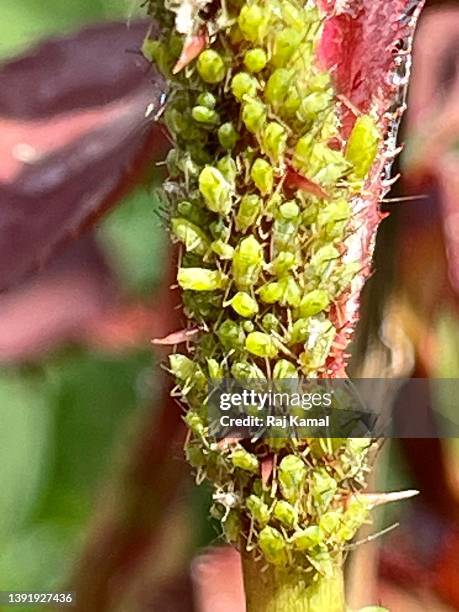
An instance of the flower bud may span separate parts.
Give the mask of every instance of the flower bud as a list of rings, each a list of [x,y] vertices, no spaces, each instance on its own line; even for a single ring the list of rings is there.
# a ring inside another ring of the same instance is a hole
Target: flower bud
[[[199,123],[210,125],[215,125],[219,122],[219,118],[218,114],[214,111],[205,106],[197,106],[193,107],[192,111],[192,115],[193,119]]]
[[[207,108],[212,110],[215,108],[216,104],[216,99],[214,95],[210,92],[207,91],[202,93],[197,97],[197,105],[207,107]]]

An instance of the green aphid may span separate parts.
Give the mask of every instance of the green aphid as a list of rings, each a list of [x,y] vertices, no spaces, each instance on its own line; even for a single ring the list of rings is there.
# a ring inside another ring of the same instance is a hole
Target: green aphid
[[[336,330],[329,320],[322,321],[311,317],[308,321],[308,335],[306,351],[300,355],[299,362],[302,367],[303,371],[307,374],[314,372],[323,367],[330,352],[334,340],[336,336]]]
[[[224,534],[228,542],[233,543],[233,544],[238,542],[240,538],[242,526],[238,511],[231,510],[226,517],[226,519],[222,521],[222,525]]]
[[[245,348],[252,354],[258,357],[267,358],[274,358],[278,353],[278,347],[272,336],[262,332],[253,332],[248,334],[245,343]]]
[[[239,291],[230,301],[231,306],[236,313],[245,318],[251,318],[258,313],[259,309],[257,301],[246,292]]]
[[[276,502],[274,507],[273,514],[274,518],[275,518],[287,528],[292,528],[297,524],[298,520],[298,513],[296,509],[288,502],[284,500],[280,500]]]
[[[239,72],[232,78],[231,85],[231,90],[235,98],[240,102],[244,99],[245,96],[254,97],[256,94],[258,85],[257,80],[246,72]]]
[[[245,194],[241,199],[235,219],[237,231],[244,232],[250,227],[255,224],[262,211],[262,200],[258,195],[252,194]]]
[[[273,379],[294,379],[298,378],[298,373],[297,368],[294,364],[289,361],[285,359],[281,359],[276,362],[273,371]]]
[[[266,380],[266,376],[260,368],[254,364],[244,361],[246,362],[235,362],[231,367],[231,374],[237,381],[244,382],[251,379],[256,380],[262,381]]]
[[[301,458],[295,455],[288,455],[283,458],[279,466],[278,473],[278,479],[281,492],[284,498],[291,503],[294,504],[302,497],[307,470],[305,465]]]
[[[335,479],[327,472],[325,468],[316,468],[312,474],[312,480],[310,486],[310,492],[318,508],[322,512],[328,508],[336,495],[338,489],[338,485]]]
[[[342,515],[342,520],[338,530],[338,537],[343,541],[348,541],[353,538],[358,529],[368,521],[370,510],[370,504],[364,500],[362,496],[354,496],[348,504],[343,516]]]
[[[300,32],[304,32],[305,26],[308,25],[304,18],[303,11],[298,7],[296,3],[287,0],[283,0],[280,4],[282,18],[285,23]]]
[[[254,236],[250,236],[241,240],[235,250],[232,267],[233,277],[238,290],[246,290],[253,286],[257,281],[263,266],[264,261],[263,256],[263,249],[261,245]]]
[[[318,226],[325,234],[330,239],[341,237],[344,230],[351,215],[351,207],[348,201],[344,199],[330,202],[328,205],[320,209],[317,216],[317,222]]]
[[[279,280],[279,284],[281,288],[282,292],[280,304],[284,306],[289,306],[296,309],[299,305],[301,300],[302,292],[298,284],[293,277],[289,276],[284,276]]]
[[[309,323],[308,319],[300,318],[294,323],[290,332],[289,343],[293,345],[297,344],[301,344],[305,342],[308,336],[309,332]]]
[[[182,289],[196,291],[213,291],[224,288],[227,279],[219,270],[211,270],[203,268],[196,268],[179,268],[177,276],[178,283]]]
[[[218,139],[221,146],[225,149],[232,149],[236,144],[239,138],[239,135],[234,126],[231,122],[226,122],[219,127],[218,132]]]
[[[343,520],[343,515],[342,511],[336,510],[331,510],[321,515],[319,521],[319,526],[323,533],[327,536],[329,536],[337,531]]]
[[[199,123],[211,126],[214,126],[219,123],[219,116],[217,112],[202,105],[193,107],[191,112],[193,119]]]
[[[207,361],[208,371],[210,379],[215,380],[221,380],[224,376],[224,370],[222,366],[216,359],[212,358],[208,358]]]
[[[234,349],[240,349],[244,347],[245,340],[246,336],[240,324],[228,319],[221,323],[217,331],[217,335],[224,349],[228,351]]]
[[[217,240],[221,240],[225,242],[229,241],[230,235],[230,228],[221,218],[216,221],[212,222],[209,226],[210,232],[213,238]]]
[[[277,68],[283,67],[288,63],[292,56],[298,48],[304,35],[303,33],[294,28],[286,28],[276,33],[274,40],[271,62]]]
[[[318,525],[312,525],[303,529],[297,530],[291,538],[291,542],[296,550],[301,551],[305,551],[310,550],[320,545],[323,541],[323,536],[321,531]]]
[[[199,255],[204,255],[209,249],[210,243],[204,232],[197,226],[186,219],[180,218],[173,218],[171,221],[171,231],[173,236],[178,240],[184,244],[187,251],[193,252]]]
[[[329,578],[333,578],[335,571],[335,565],[331,556],[328,551],[318,550],[320,551],[314,551],[308,555],[308,559],[313,567],[315,568],[318,573]]]
[[[345,156],[348,162],[352,163],[354,176],[359,179],[364,179],[368,174],[376,158],[381,140],[381,133],[376,123],[372,117],[368,115],[362,115],[356,119],[347,143]]]
[[[271,263],[270,268],[275,275],[279,278],[284,276],[290,272],[296,267],[297,261],[295,254],[287,251],[281,251],[275,258]]]
[[[293,158],[293,165],[299,170],[303,172],[309,177],[309,161],[312,154],[314,143],[313,137],[309,134],[307,134],[299,138],[295,146]]]
[[[270,16],[270,7],[265,2],[261,5],[256,3],[252,3],[243,5],[238,18],[238,25],[245,39],[251,42],[258,43],[262,43],[268,31]]]
[[[192,467],[196,469],[202,467],[206,464],[206,456],[200,446],[190,445],[186,445],[185,452],[186,458]]]
[[[332,93],[327,91],[328,92],[312,92],[303,99],[298,110],[298,115],[299,119],[305,122],[314,120],[322,113],[330,108],[332,101]]]
[[[141,49],[142,53],[147,60],[155,63],[160,72],[165,76],[169,76],[173,63],[173,58],[167,46],[163,42],[146,38],[143,43]]]
[[[224,241],[220,239],[212,242],[210,246],[211,249],[221,260],[228,261],[232,259],[234,255],[234,249],[231,245]]]
[[[251,453],[242,448],[235,448],[229,457],[234,467],[241,469],[248,472],[254,473],[258,473],[259,469],[259,463],[257,457]]]
[[[223,175],[220,170],[212,166],[206,166],[201,172],[199,176],[199,189],[203,197],[208,208],[212,211],[226,216],[231,211],[232,203],[232,188],[230,184]]]
[[[306,294],[301,300],[299,307],[299,312],[301,317],[310,317],[316,315],[328,307],[330,303],[330,299],[326,290],[316,289]]]
[[[226,71],[223,59],[219,54],[219,53],[212,49],[207,49],[200,53],[197,62],[197,69],[199,74],[204,81],[211,84],[216,84],[220,82],[224,79]]]
[[[278,68],[270,76],[265,87],[264,94],[265,99],[272,107],[276,111],[281,108],[289,92],[290,86],[294,77],[294,73],[292,71],[282,68]]]
[[[267,114],[266,106],[258,100],[254,99],[244,102],[242,110],[242,119],[248,131],[254,134],[256,134],[260,132],[265,123]]]
[[[312,92],[323,92],[330,89],[331,83],[331,78],[329,72],[323,72],[312,75],[308,81],[308,89]]]
[[[247,51],[244,56],[244,66],[250,71],[248,72],[257,73],[263,70],[267,63],[268,59],[265,51],[261,48],[254,48]]]
[[[280,327],[280,322],[278,318],[272,313],[267,312],[263,317],[261,323],[263,329],[268,332],[278,331]]]
[[[235,180],[237,175],[237,168],[236,163],[230,155],[226,155],[217,162],[217,166],[218,170],[222,173],[226,180],[234,187]]]
[[[186,414],[184,419],[190,430],[194,433],[199,436],[203,435],[205,430],[204,424],[201,418],[197,413],[190,409]]]
[[[269,522],[270,516],[269,508],[267,504],[259,497],[253,494],[248,497],[246,502],[247,508],[251,516],[258,526],[263,527]]]
[[[269,122],[263,130],[262,141],[263,150],[273,163],[277,163],[283,156],[285,152],[287,144],[287,132],[283,126],[276,122]]]
[[[296,84],[292,84],[289,89],[286,97],[283,103],[282,107],[279,111],[284,117],[289,118],[293,118],[297,113],[301,103],[302,97],[299,92]]]
[[[313,145],[307,166],[305,169],[308,177],[326,187],[335,185],[339,179],[343,177],[348,172],[351,167],[349,163],[341,152],[331,149],[326,145],[322,143],[317,143]]]
[[[262,195],[266,195],[272,192],[274,181],[274,172],[272,166],[265,160],[261,158],[257,158],[253,164],[250,173],[250,175],[256,186]]]
[[[212,110],[215,108],[217,100],[215,96],[210,92],[206,91],[207,92],[203,92],[198,96],[196,101],[198,106],[204,106]]]
[[[281,533],[276,529],[267,525],[260,531],[258,539],[258,544],[267,561],[277,566],[281,566],[286,565],[288,561],[287,544]]]
[[[262,286],[259,291],[259,295],[262,302],[266,304],[273,304],[280,301],[283,292],[282,287],[279,282],[275,282],[268,283]]]
[[[274,252],[276,256],[281,252],[296,251],[297,244],[298,224],[298,220],[286,220],[278,216],[281,218],[276,219],[272,228],[272,237]]]
[[[300,209],[298,205],[297,205],[295,201],[288,201],[284,203],[279,207],[279,214],[282,219],[290,221],[298,219],[300,213]]]
[[[188,357],[181,354],[177,353],[175,354],[169,355],[169,367],[174,377],[181,381],[185,381],[191,378],[195,374],[197,365]]]
[[[330,263],[333,262],[339,258],[339,252],[334,246],[330,244],[326,244],[318,249],[311,258],[310,265],[316,275],[320,277],[324,274]]]

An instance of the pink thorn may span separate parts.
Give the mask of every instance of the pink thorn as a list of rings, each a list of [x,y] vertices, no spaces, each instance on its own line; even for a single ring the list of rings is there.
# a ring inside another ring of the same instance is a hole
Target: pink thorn
[[[178,73],[195,59],[207,45],[207,36],[205,30],[201,30],[199,34],[186,38],[181,54],[172,71],[174,75]]]
[[[199,332],[199,328],[195,327],[193,328],[187,329],[174,332],[162,338],[152,340],[152,343],[156,345],[163,345],[170,346],[183,343],[188,341],[194,338]]]

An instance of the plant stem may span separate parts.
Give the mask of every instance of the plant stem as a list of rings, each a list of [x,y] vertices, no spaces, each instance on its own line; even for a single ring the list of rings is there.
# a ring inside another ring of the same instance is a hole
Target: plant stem
[[[300,569],[280,568],[269,565],[266,570],[262,571],[263,563],[257,562],[251,557],[245,556],[243,560],[243,570],[247,607],[247,612],[345,612],[346,608],[344,590],[343,571],[340,565],[335,566],[335,574],[331,577],[323,577],[316,574],[314,578]]]

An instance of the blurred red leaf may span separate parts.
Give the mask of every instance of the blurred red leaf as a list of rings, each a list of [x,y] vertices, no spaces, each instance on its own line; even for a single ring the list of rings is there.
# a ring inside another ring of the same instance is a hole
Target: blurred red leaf
[[[98,26],[71,36],[45,43],[19,60],[13,60],[0,70],[0,124],[3,136],[0,150],[0,290],[9,286],[35,267],[42,266],[56,248],[91,224],[139,180],[152,158],[165,149],[165,142],[154,122],[145,118],[145,110],[150,103],[158,107],[163,85],[162,81],[143,58],[126,50],[139,49],[147,27],[144,23],[133,24],[113,23]]]

